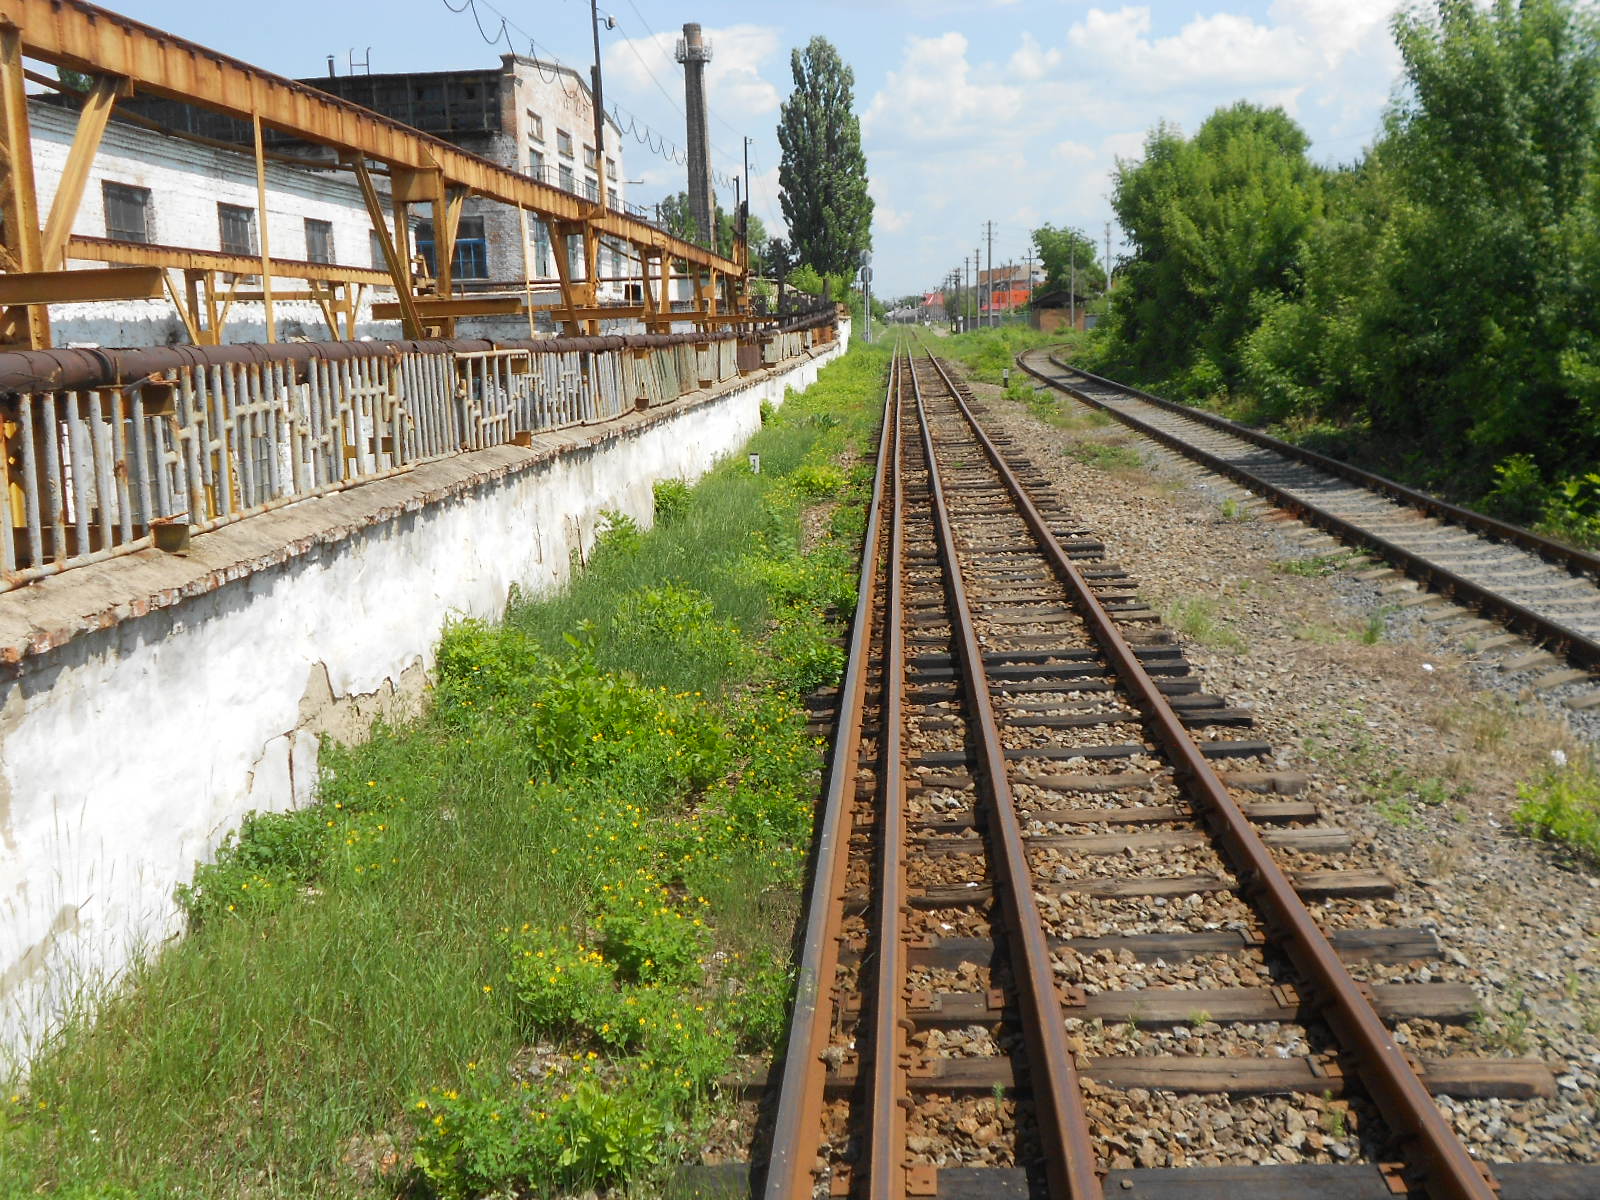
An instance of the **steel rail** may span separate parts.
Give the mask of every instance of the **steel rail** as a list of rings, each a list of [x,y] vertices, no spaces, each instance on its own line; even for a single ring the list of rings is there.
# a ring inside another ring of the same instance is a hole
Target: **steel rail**
[[[891,363],[872,499],[862,546],[858,593],[845,672],[839,693],[836,740],[816,845],[816,870],[810,895],[766,1175],[762,1188],[763,1200],[809,1200],[814,1191],[812,1175],[821,1140],[827,1066],[824,1056],[832,1025],[829,998],[821,989],[833,982],[839,957],[849,845],[854,816],[861,733],[868,680],[873,614],[876,602],[882,514],[889,461],[890,399],[895,393],[897,366]]]
[[[1300,497],[1265,478],[1103,402],[1017,358],[1021,370],[1114,417],[1128,427],[1271,499],[1276,505],[1327,530],[1341,540],[1373,551],[1428,587],[1471,606],[1512,629],[1528,634],[1586,668],[1600,670],[1600,643],[1493,590]],[[1224,422],[1226,432],[1297,457],[1314,466],[1336,462]],[[1184,417],[1205,418],[1208,424],[1224,421],[1071,367],[1055,365],[1165,407],[1180,409]],[[1591,560],[1600,566],[1600,559],[1522,530],[1525,537],[1562,551],[1562,563],[1577,574],[1587,574]],[[1387,485],[1457,513],[1469,513],[1383,480]],[[1475,514],[1496,537],[1500,529],[1518,529]],[[1354,482],[1362,482],[1349,473],[1344,476]]]
[[[931,491],[931,505],[945,572],[962,679],[978,741],[979,771],[974,772],[979,797],[987,800],[991,853],[995,860],[995,892],[1001,903],[1010,935],[1015,982],[1022,1011],[1023,1032],[1029,1055],[1029,1078],[1044,1148],[1050,1196],[1097,1200],[1103,1195],[1075,1057],[1066,1037],[1062,998],[1055,982],[1050,949],[1034,893],[1031,869],[1005,766],[1005,756],[983,658],[961,572],[959,557],[920,387],[913,368],[911,377]],[[959,405],[959,395],[944,377]]]
[[[1059,368],[1074,372],[1098,384],[1122,390],[1160,408],[1302,462],[1391,497],[1439,519],[1518,545],[1581,575],[1600,576],[1600,555],[1556,541],[1526,528],[1454,504],[1356,466],[1276,438],[1213,413],[1191,407],[1064,363],[1051,353],[1049,360]]]
[[[906,1128],[908,999],[906,993],[909,959],[904,933],[907,903],[906,854],[906,785],[903,738],[903,703],[905,687],[903,560],[904,536],[903,450],[901,428],[905,383],[902,375],[895,382],[885,424],[893,428],[889,470],[893,506],[884,572],[886,580],[883,628],[878,775],[880,853],[872,1050],[873,1059],[867,1147],[869,1200],[902,1200],[906,1193]]]
[[[1099,645],[1168,755],[1191,803],[1231,859],[1245,896],[1254,901],[1312,991],[1320,1013],[1359,1068],[1359,1080],[1374,1100],[1391,1130],[1413,1140],[1428,1180],[1429,1195],[1439,1200],[1495,1200],[1498,1189],[1484,1164],[1472,1158],[1431,1099],[1413,1064],[1394,1040],[1258,834],[1137,657],[975,417],[941,363],[934,364],[949,385],[962,412],[1060,578],[1067,584]]]

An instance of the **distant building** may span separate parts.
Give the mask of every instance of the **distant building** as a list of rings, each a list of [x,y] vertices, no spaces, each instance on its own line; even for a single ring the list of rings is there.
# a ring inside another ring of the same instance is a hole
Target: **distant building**
[[[1029,302],[1029,285],[1028,270],[1013,263],[978,271],[977,295],[981,313],[1005,314],[1026,307]]]

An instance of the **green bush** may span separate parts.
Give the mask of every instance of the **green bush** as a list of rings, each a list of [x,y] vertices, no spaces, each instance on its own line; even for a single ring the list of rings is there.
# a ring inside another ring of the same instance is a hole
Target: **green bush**
[[[669,524],[682,517],[689,507],[691,493],[688,484],[680,479],[664,479],[656,481],[653,487],[653,508],[655,523],[660,524]]]
[[[699,981],[709,931],[695,908],[676,901],[670,889],[660,884],[649,871],[643,869],[606,890],[594,922],[600,934],[602,952],[625,981],[653,984],[689,985]]]

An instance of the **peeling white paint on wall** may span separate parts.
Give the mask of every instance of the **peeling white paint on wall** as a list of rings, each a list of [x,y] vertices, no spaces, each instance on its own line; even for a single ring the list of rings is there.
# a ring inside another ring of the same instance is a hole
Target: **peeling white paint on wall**
[[[499,617],[513,584],[534,595],[560,587],[569,574],[571,548],[592,546],[601,510],[622,510],[646,525],[651,519],[654,481],[697,478],[757,431],[761,403],[782,404],[786,386],[802,391],[847,344],[848,325],[825,354],[639,429],[566,450],[458,496],[361,529],[335,547],[320,547],[178,603],[75,637],[0,679],[0,1079],[81,1000],[182,929],[173,891],[250,810],[280,810],[308,802],[315,787],[319,732],[353,737],[379,712],[416,702],[442,625],[453,616]],[[50,581],[91,580],[92,565]],[[231,528],[244,535],[256,517]]]

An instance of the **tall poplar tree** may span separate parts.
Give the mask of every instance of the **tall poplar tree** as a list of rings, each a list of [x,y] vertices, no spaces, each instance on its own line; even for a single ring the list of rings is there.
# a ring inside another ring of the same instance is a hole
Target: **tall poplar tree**
[[[794,91],[782,107],[777,133],[782,153],[780,168],[781,208],[790,230],[790,241],[800,261],[822,274],[854,274],[863,251],[870,249],[873,202],[867,191],[866,161],[861,146],[859,121],[853,111],[853,73],[829,41],[817,35],[804,49],[791,52]]]

